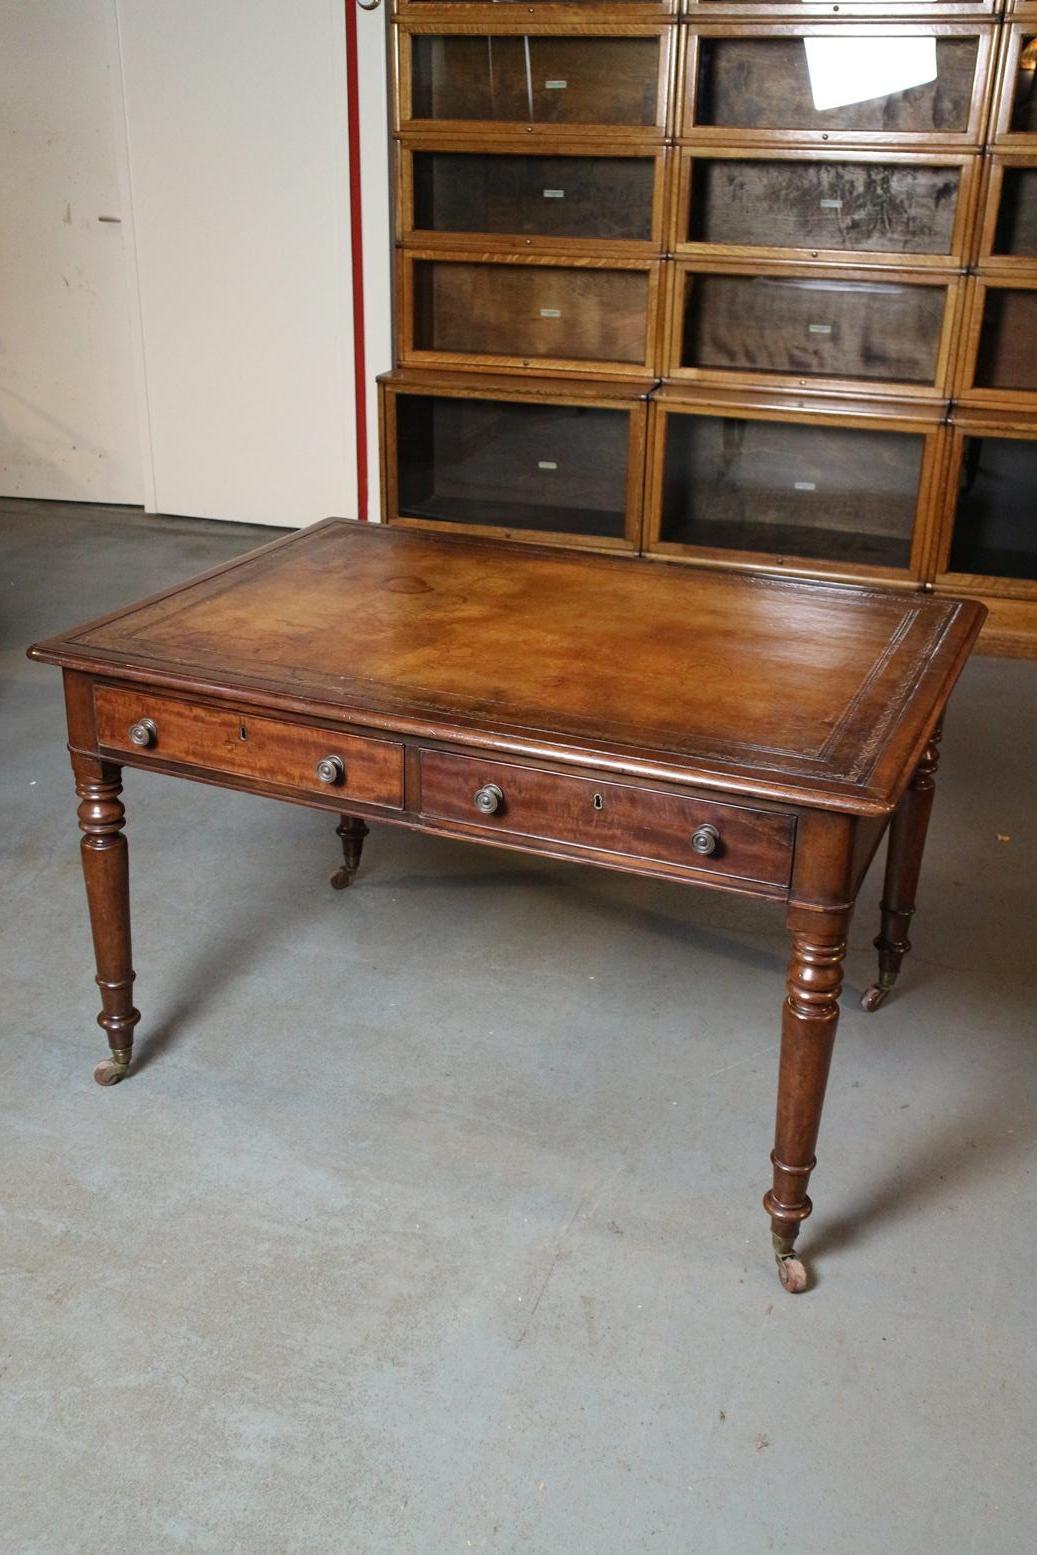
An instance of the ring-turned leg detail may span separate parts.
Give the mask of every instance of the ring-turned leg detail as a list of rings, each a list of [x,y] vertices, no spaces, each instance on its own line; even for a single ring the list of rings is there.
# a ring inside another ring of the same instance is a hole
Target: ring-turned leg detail
[[[881,913],[881,930],[873,943],[880,954],[878,979],[861,996],[861,1006],[866,1012],[874,1011],[884,1002],[896,981],[905,956],[911,948],[908,932],[913,914],[927,831],[935,793],[935,776],[938,766],[941,729],[937,726],[890,824]]]
[[[101,1085],[113,1085],[124,1077],[132,1059],[133,1033],[140,1017],[132,1002],[133,978],[129,906],[128,852],[124,835],[125,813],[121,799],[121,767],[92,758],[74,755],[79,826],[82,832],[81,855],[102,1005],[98,1021],[107,1034],[112,1056],[96,1066],[93,1077]]]
[[[771,1157],[774,1181],[763,1202],[771,1218],[772,1242],[782,1286],[795,1293],[806,1288],[806,1268],[793,1252],[800,1225],[813,1210],[806,1190],[816,1162],[815,1150],[838,1018],[846,942],[845,916],[830,928],[822,917],[816,929],[794,933],[783,1016],[775,1144]]]
[[[364,841],[370,830],[363,819],[343,814],[335,831],[341,840],[344,864],[330,876],[330,885],[337,890],[342,890],[351,885],[359,867]]]

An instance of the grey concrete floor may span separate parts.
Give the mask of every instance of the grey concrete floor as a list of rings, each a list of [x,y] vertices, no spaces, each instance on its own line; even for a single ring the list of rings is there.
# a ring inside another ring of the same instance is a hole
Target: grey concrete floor
[[[974,659],[952,706],[914,950],[893,1003],[869,1018],[855,1004],[871,972],[879,873],[862,894],[805,1246],[817,1280],[809,1295],[788,1298],[775,1283],[760,1195],[766,1186],[785,942],[780,913],[763,905],[376,828],[353,890],[328,889],[338,845],[325,816],[155,776],[127,775],[141,1061],[133,1080],[105,1092],[89,1076],[101,1053],[57,672],[25,661],[25,644],[270,539],[270,530],[11,501],[2,505],[3,691],[3,1350],[0,1366],[0,1549],[20,1555],[353,1552],[363,1555],[751,1555],[771,1549],[797,1555],[1008,1555],[1037,1542],[1034,1174],[1037,956],[1034,882],[1037,665]]]

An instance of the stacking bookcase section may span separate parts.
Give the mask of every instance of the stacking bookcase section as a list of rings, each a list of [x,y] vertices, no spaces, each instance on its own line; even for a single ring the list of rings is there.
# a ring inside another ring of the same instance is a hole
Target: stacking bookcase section
[[[680,0],[394,0],[393,14],[402,20],[426,20],[430,18],[497,23],[508,9],[543,22],[563,22],[574,25],[611,20],[626,22],[675,19]]]
[[[975,197],[977,157],[966,153],[835,152],[789,147],[779,149],[679,148],[675,160],[670,247],[677,255],[832,263],[964,267]]]
[[[961,278],[932,271],[769,265],[675,261],[665,329],[664,374],[670,379],[748,387],[768,385],[831,392],[867,392],[875,395],[947,397],[960,311]]]
[[[822,17],[863,20],[879,18],[921,18],[933,21],[963,17],[989,17],[1000,13],[1004,0],[681,0],[681,13],[692,22],[705,22],[720,16],[744,20],[803,19],[805,4],[809,4],[810,14]]]
[[[608,260],[566,255],[500,254],[400,249],[399,359],[403,365],[526,369],[645,378],[655,376],[662,262],[620,258]]]
[[[924,567],[943,454],[945,408],[941,405],[825,399],[806,401],[793,395],[683,389],[666,385],[655,393],[650,410],[644,533],[645,549],[654,555],[704,563],[846,579],[869,577],[917,587]]]
[[[993,119],[991,140],[1000,147],[1037,150],[1037,5],[1029,19],[1007,25],[1002,29],[996,107]]]
[[[889,21],[872,25],[842,22],[708,25],[682,28],[677,138],[689,144],[880,146],[890,150],[916,146],[977,147],[981,141],[989,97],[995,27],[981,22],[918,23]],[[867,73],[896,82],[881,95],[861,96]]]
[[[1037,266],[1027,274],[979,275],[970,281],[966,331],[961,355],[956,400],[972,405],[1013,407],[1037,411]]]
[[[402,22],[396,28],[398,55],[397,130],[412,135],[466,136],[512,134],[604,140],[661,141],[669,131],[672,76],[677,28],[670,23],[637,26],[584,24],[576,28],[544,24],[535,19],[515,23],[495,18],[492,23]]]
[[[594,142],[524,144],[441,140],[399,146],[397,233],[404,245],[510,251],[524,246],[537,250],[602,255],[661,255],[664,250],[667,152],[662,146],[604,145]]]
[[[955,407],[949,435],[949,460],[935,561],[937,591],[976,596],[987,601],[992,616],[985,637],[987,646],[1004,653],[1033,656],[1037,631],[1037,414]]]
[[[582,379],[540,381],[530,378],[395,371],[380,378],[384,512],[386,522],[439,530],[461,530],[500,538],[632,551],[639,549],[648,393],[652,382],[592,383]]]
[[[1028,156],[996,153],[988,157],[977,254],[978,265],[984,271],[1025,269],[1037,276],[1037,150]]]

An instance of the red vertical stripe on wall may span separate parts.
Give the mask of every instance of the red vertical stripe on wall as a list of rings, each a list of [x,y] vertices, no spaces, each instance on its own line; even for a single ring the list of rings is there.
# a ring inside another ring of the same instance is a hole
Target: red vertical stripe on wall
[[[358,513],[359,520],[366,521],[368,517],[368,473],[363,268],[363,235],[361,201],[361,156],[358,74],[357,21],[354,0],[345,0],[347,116],[353,315]]]

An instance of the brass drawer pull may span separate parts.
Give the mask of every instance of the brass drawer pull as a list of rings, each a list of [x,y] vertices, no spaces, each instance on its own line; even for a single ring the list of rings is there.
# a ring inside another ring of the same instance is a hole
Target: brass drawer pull
[[[345,778],[345,767],[341,757],[331,755],[323,758],[317,762],[315,769],[316,775],[320,782],[325,784],[334,785],[342,783]]]
[[[504,793],[497,784],[486,784],[476,792],[474,800],[477,809],[483,814],[490,815],[503,808],[504,802]]]
[[[128,732],[130,742],[137,747],[146,748],[157,743],[158,731],[156,723],[150,718],[143,718],[131,726]]]
[[[691,844],[694,851],[699,855],[706,856],[713,854],[717,849],[720,839],[720,835],[716,827],[710,824],[703,824],[696,829],[691,838]]]

